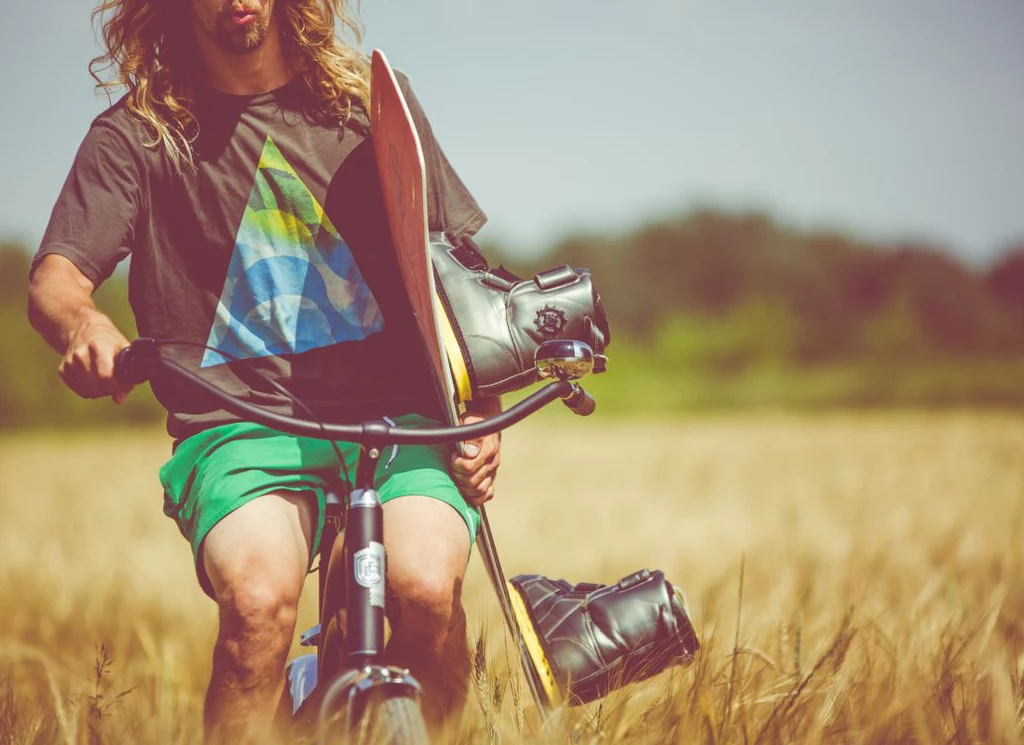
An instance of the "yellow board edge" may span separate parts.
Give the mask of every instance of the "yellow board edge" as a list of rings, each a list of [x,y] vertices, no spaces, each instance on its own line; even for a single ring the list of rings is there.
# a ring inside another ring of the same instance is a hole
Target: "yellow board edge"
[[[562,693],[544,653],[543,647],[530,618],[525,602],[514,585],[506,580],[510,602],[521,634],[542,686],[552,707],[558,707],[562,702]]]
[[[437,315],[440,321],[443,343],[449,362],[460,404],[472,400],[472,393],[467,365],[450,321],[439,298],[435,295]]]

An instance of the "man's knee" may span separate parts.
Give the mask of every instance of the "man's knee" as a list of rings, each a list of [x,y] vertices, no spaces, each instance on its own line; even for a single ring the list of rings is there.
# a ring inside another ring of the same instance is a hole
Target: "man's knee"
[[[215,666],[225,671],[232,670],[244,681],[248,680],[254,685],[282,668],[290,646],[297,614],[297,595],[289,588],[264,580],[256,580],[223,587],[216,597],[220,618],[220,626],[215,653]]]
[[[419,638],[442,635],[450,628],[462,622],[461,591],[470,549],[470,543],[465,524],[460,515],[443,501],[427,497],[405,497],[385,503],[385,533],[388,550],[388,584],[393,596],[393,623],[397,633]]]
[[[266,651],[287,649],[296,618],[297,606],[302,587],[311,539],[309,505],[302,495],[269,494],[245,504],[217,523],[206,537],[200,550],[200,562],[220,611],[221,640],[243,642],[251,646],[257,641],[268,646]]]
[[[247,660],[254,659],[257,666],[260,660],[280,657],[287,654],[296,621],[298,602],[302,587],[301,578],[279,568],[274,562],[248,551],[240,551],[233,561],[220,561],[215,568],[208,562],[214,599],[218,606],[220,623],[219,642],[222,651],[244,666],[249,666]]]
[[[398,615],[392,622],[397,633],[403,636],[428,637],[443,637],[465,623],[465,616],[461,602],[462,576],[428,571],[417,577],[399,578],[389,582],[389,588],[393,594],[392,615]]]
[[[222,627],[227,631],[245,635],[264,634],[273,636],[283,633],[287,639],[294,627],[297,611],[298,596],[294,589],[271,579],[249,579],[223,588],[216,596]]]

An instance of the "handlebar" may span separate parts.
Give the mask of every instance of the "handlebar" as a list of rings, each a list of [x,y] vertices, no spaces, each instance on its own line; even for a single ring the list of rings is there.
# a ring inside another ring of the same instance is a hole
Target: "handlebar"
[[[486,420],[466,425],[420,428],[412,429],[392,426],[380,419],[356,424],[332,424],[315,422],[273,412],[249,403],[227,393],[190,370],[160,355],[157,340],[141,337],[117,353],[115,360],[115,377],[120,383],[136,385],[148,380],[158,373],[170,374],[181,382],[214,398],[228,411],[244,419],[296,436],[353,442],[368,446],[403,445],[440,445],[484,437],[512,426],[560,397],[574,413],[585,416],[591,414],[597,405],[594,399],[575,382],[564,380],[553,381],[508,409]]]
[[[563,397],[563,403],[571,410],[578,415],[583,416],[590,416],[596,409],[596,399],[590,394],[577,384],[568,395]]]

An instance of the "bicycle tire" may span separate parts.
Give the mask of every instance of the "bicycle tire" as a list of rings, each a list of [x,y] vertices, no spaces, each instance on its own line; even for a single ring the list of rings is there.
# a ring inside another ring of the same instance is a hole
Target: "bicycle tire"
[[[371,694],[364,706],[359,720],[351,731],[347,730],[347,712],[343,709],[335,712],[334,716],[322,725],[318,741],[322,745],[429,745],[430,740],[418,699],[397,691],[384,689]]]
[[[419,702],[416,698],[384,690],[374,694],[367,702],[353,738],[354,745],[428,745],[429,737]]]

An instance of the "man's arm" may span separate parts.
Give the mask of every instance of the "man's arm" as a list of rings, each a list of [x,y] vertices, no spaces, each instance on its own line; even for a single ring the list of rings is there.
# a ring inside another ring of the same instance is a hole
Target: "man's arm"
[[[94,398],[112,395],[114,402],[120,404],[130,392],[131,387],[120,387],[114,377],[114,356],[130,343],[109,318],[97,309],[91,297],[96,286],[71,261],[60,255],[52,254],[45,257],[33,271],[28,298],[28,317],[30,322],[51,347],[64,357],[58,371],[65,384],[81,397]]]

